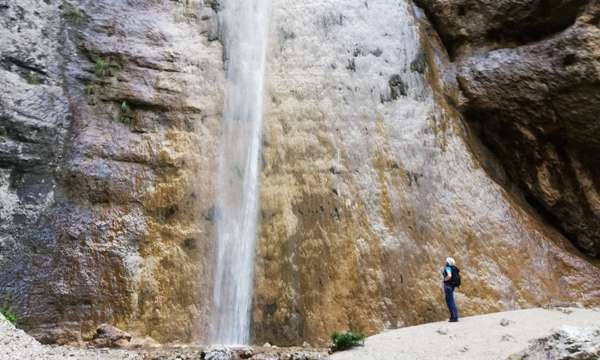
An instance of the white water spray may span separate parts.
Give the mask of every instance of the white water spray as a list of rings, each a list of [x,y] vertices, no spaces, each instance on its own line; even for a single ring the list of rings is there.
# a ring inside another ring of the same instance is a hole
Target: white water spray
[[[249,340],[257,222],[259,162],[263,116],[263,90],[270,11],[270,0],[224,0],[220,11],[227,71],[226,99],[223,120],[223,130],[217,188],[217,252],[213,296],[213,307],[210,326],[210,343],[227,345],[247,344]]]

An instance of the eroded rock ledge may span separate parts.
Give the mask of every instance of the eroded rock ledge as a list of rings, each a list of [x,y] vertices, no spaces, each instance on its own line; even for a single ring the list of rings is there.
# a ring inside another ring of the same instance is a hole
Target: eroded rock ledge
[[[564,1],[542,2],[526,0],[504,1],[438,0],[416,0],[425,9],[454,58],[457,78],[461,91],[461,110],[470,124],[503,165],[510,180],[519,186],[529,204],[587,255],[594,257],[600,256],[600,125],[597,112],[600,107],[600,33],[599,27],[600,7],[597,1]]]

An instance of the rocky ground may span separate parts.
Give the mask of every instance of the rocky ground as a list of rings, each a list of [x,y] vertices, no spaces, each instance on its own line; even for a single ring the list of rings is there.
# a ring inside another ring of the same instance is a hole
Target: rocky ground
[[[390,331],[368,338],[364,346],[353,350],[337,353],[331,357],[335,360],[349,360],[452,359],[456,360],[473,359],[500,360],[511,359],[598,359],[599,351],[598,347],[600,336],[600,311],[572,308],[559,308],[520,310],[463,318],[457,323],[438,322]]]
[[[129,349],[101,349],[43,345],[21,330],[17,329],[0,315],[0,360],[29,359],[52,360],[56,359],[135,360],[236,360],[244,359],[265,360],[308,360],[331,359],[335,360],[456,359],[544,360],[548,359],[563,360],[571,359],[595,360],[600,358],[600,311],[568,307],[551,307],[498,313],[465,318],[454,324],[438,322],[386,332],[366,339],[365,346],[329,356],[325,349],[262,347],[243,347],[232,349],[189,346],[151,347],[135,348],[136,341],[132,341]]]
[[[0,360],[12,360],[16,359],[27,360],[31,359],[40,360],[71,359],[92,360],[235,360],[244,359],[267,360],[316,360],[328,358],[327,351],[323,349],[291,348],[279,348],[274,346],[252,347],[242,347],[233,349],[217,348],[203,348],[196,346],[171,346],[167,347],[147,346],[148,342],[142,345],[133,338],[130,349],[82,348],[67,346],[55,346],[43,345],[23,331],[16,328],[0,314]]]
[[[533,360],[562,359],[595,360],[600,358],[600,328],[596,327],[581,328],[569,326],[564,326],[560,329],[555,331],[548,336],[537,340],[526,350],[518,354],[511,356],[508,360]]]

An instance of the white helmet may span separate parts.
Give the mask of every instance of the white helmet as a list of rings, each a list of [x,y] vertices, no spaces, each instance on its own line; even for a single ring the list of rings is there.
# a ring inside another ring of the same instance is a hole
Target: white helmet
[[[446,259],[446,263],[451,266],[454,266],[455,264],[455,260],[451,257],[447,257]]]

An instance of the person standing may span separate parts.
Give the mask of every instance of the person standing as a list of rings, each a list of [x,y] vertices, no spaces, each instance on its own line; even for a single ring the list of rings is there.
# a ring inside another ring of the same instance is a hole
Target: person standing
[[[458,322],[458,309],[457,309],[454,297],[454,291],[456,287],[460,286],[460,277],[459,270],[456,266],[455,261],[452,257],[448,257],[443,271],[443,283],[446,303],[450,314],[449,322]]]

